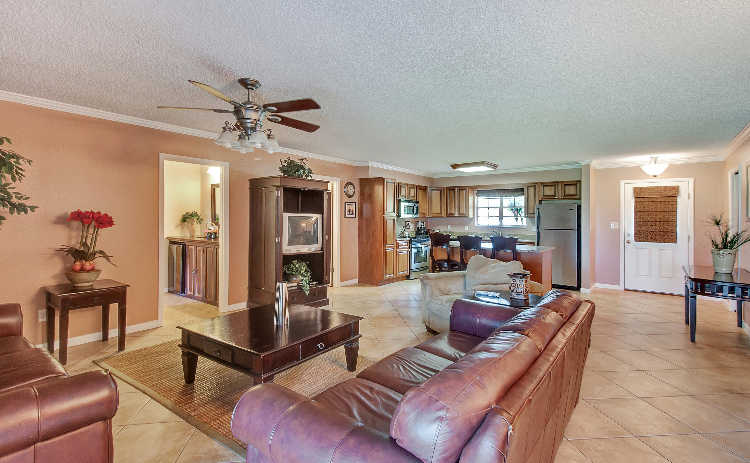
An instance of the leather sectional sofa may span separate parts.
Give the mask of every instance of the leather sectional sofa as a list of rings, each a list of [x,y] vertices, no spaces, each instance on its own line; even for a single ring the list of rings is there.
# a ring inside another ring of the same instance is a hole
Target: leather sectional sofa
[[[454,303],[450,320],[450,330],[414,347],[400,350],[364,370],[354,378],[339,384],[310,399],[281,386],[270,383],[254,386],[241,398],[234,411],[232,426],[234,436],[248,444],[247,462],[464,462],[552,462],[578,398],[583,370],[589,346],[594,304],[580,299],[568,292],[555,290],[549,293],[533,308],[523,311],[461,299]]]
[[[118,408],[118,393],[116,383],[108,373],[103,371],[88,372],[69,377],[65,370],[46,350],[36,348],[22,335],[23,321],[20,304],[0,304],[0,463],[84,463],[113,462],[112,419]]]

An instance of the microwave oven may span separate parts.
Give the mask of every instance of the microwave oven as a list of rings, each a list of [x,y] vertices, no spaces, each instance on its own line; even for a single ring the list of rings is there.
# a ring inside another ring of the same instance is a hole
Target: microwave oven
[[[419,217],[419,205],[418,201],[410,200],[399,200],[398,217],[407,218],[412,218]]]
[[[323,246],[323,235],[322,214],[294,213],[284,213],[282,225],[282,253],[296,253],[320,251]]]

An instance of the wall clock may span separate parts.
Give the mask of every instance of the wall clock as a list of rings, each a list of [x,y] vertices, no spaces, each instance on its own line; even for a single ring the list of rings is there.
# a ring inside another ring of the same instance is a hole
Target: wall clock
[[[354,196],[355,192],[355,185],[351,182],[347,182],[344,186],[344,193],[348,198],[352,198]]]

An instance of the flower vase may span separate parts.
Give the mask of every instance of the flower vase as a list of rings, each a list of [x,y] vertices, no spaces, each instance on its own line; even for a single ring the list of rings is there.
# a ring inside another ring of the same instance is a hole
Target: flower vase
[[[72,283],[74,287],[88,287],[93,286],[93,282],[100,276],[101,270],[99,269],[95,269],[90,271],[81,271],[79,272],[70,270],[65,272],[66,278]]]
[[[530,283],[529,285],[530,276],[529,272],[515,272],[507,274],[511,279],[510,289],[511,299],[524,300],[529,299],[529,291]]]
[[[193,224],[189,224],[188,227],[188,233],[190,238],[194,238],[195,236],[195,231],[194,226]]]
[[[737,250],[735,249],[712,249],[713,265],[716,273],[732,273],[733,271]]]

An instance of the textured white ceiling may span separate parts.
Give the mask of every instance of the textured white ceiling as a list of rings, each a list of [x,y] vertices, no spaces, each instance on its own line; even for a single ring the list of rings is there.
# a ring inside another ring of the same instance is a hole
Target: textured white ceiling
[[[239,77],[253,77],[263,82],[254,100],[268,102],[312,97],[323,109],[287,115],[323,126],[313,135],[273,124],[281,146],[353,160],[372,161],[439,174],[450,171],[448,163],[487,160],[509,169],[594,160],[605,163],[639,160],[658,153],[662,158],[718,156],[750,120],[750,9],[744,1],[645,0],[469,1],[380,0],[376,1],[277,0],[273,2],[172,0],[155,2],[142,0],[76,1],[4,0],[0,22],[0,90],[8,91],[217,133],[228,115],[157,110],[156,105],[224,107],[228,105],[188,83],[188,78],[206,83],[238,99],[244,92],[235,81]]]

